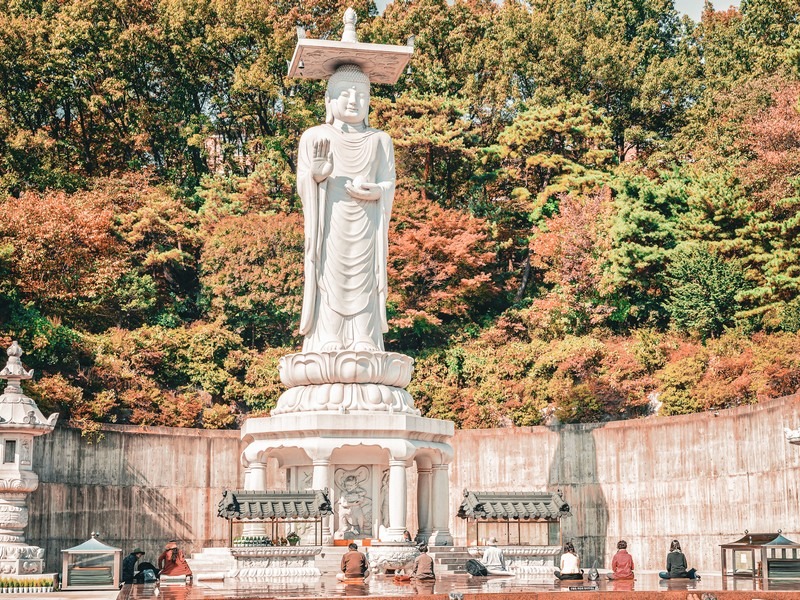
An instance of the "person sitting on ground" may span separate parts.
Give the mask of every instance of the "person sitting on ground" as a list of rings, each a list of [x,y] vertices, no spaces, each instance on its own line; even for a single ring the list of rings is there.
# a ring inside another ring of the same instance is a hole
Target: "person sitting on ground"
[[[356,543],[352,542],[348,545],[348,552],[343,555],[341,562],[341,572],[337,574],[337,580],[342,581],[349,579],[367,578],[368,574],[369,564],[365,555],[358,551],[358,547]]]
[[[418,580],[435,579],[434,564],[432,557],[426,553],[429,551],[427,545],[423,545],[419,547],[420,555],[416,557],[414,567],[413,566],[412,578]]]
[[[128,584],[133,584],[136,572],[136,564],[146,552],[139,548],[135,548],[122,562],[122,582]]]
[[[624,539],[617,543],[617,551],[612,560],[612,566],[613,574],[608,575],[608,579],[615,580],[634,579],[634,563],[632,557],[627,551],[627,543]]]
[[[695,579],[701,579],[694,568],[687,570],[687,563],[685,555],[682,553],[680,544],[678,540],[673,540],[670,547],[670,551],[667,556],[666,570],[659,573],[660,579],[678,579],[682,578]]]
[[[567,542],[564,547],[564,551],[561,557],[560,564],[560,570],[555,570],[554,575],[561,580],[583,580],[583,572],[580,568],[580,563],[579,558],[576,553],[572,542]]]
[[[134,583],[140,584],[147,583],[152,583],[157,581],[159,572],[156,566],[149,562],[141,562],[139,565],[139,570],[134,579]]]
[[[497,547],[497,538],[491,537],[488,541],[482,557],[481,562],[486,568],[490,575],[512,575],[513,573],[507,569],[503,551]]]
[[[164,552],[158,558],[159,576],[177,577],[182,575],[191,578],[192,572],[185,558],[183,551],[178,548],[176,541],[172,540],[166,544]]]

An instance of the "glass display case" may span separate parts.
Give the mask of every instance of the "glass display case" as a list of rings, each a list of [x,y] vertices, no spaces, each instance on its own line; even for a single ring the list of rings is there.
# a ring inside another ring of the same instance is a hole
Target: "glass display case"
[[[62,570],[61,589],[65,590],[88,589],[118,589],[120,580],[122,550],[105,544],[96,539],[97,534],[93,533],[91,539],[77,546],[62,551]]]

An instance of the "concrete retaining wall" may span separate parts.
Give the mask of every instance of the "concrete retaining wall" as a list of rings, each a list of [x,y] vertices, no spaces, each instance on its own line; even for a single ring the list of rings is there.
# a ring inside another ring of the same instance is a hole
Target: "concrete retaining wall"
[[[800,427],[800,397],[788,397],[749,407],[678,417],[645,419],[594,425],[488,430],[457,431],[453,442],[455,456],[451,471],[451,531],[460,545],[468,541],[464,522],[454,517],[464,489],[510,491],[560,489],[572,508],[573,516],[564,520],[564,539],[574,539],[585,566],[597,558],[599,566],[609,566],[618,539],[626,539],[639,569],[661,570],[671,539],[679,538],[691,566],[706,572],[719,571],[719,544],[739,538],[745,529],[755,533],[782,530],[789,538],[800,542],[800,447],[786,443],[783,427]],[[238,432],[107,426],[102,441],[88,445],[77,430],[61,429],[35,440],[34,467],[41,479],[40,488],[29,497],[30,522],[26,532],[28,541],[46,548],[48,569],[58,570],[61,550],[86,540],[93,530],[103,533],[103,540],[128,552],[135,544],[142,547],[153,562],[166,540],[178,538],[190,554],[205,546],[227,545],[227,523],[215,516],[222,489],[240,487],[244,477],[238,460],[241,449]],[[270,488],[285,489],[285,478],[273,463],[267,471]],[[414,494],[415,477],[409,471],[409,493]]]
[[[52,433],[35,439],[33,465],[40,478],[39,488],[28,497],[30,515],[26,535],[28,543],[46,548],[46,565],[49,572],[60,570],[62,550],[87,540],[93,531],[101,533],[101,541],[123,549],[123,557],[137,545],[146,551],[144,559],[154,563],[164,544],[171,539],[181,540],[187,553],[199,551],[205,546],[227,546],[228,532],[227,521],[215,516],[223,488],[237,488],[241,479],[239,431],[185,430],[159,427],[150,428],[105,426],[102,440],[89,444],[76,429],[57,428]]]
[[[457,431],[454,442],[455,458],[451,476],[451,512],[460,504],[459,492],[464,489],[499,490],[561,489],[574,514],[563,521],[564,540],[573,539],[584,566],[597,559],[599,565],[609,567],[618,540],[626,539],[639,569],[663,570],[671,539],[678,538],[691,566],[706,572],[720,572],[719,544],[740,538],[746,529],[752,532],[771,532],[781,529],[792,540],[800,543],[800,447],[787,443],[783,429],[800,427],[800,397],[788,397],[752,406],[710,413],[548,429],[541,427],[519,429],[511,435],[501,430]],[[456,523],[454,533],[462,542],[466,538],[464,522]]]

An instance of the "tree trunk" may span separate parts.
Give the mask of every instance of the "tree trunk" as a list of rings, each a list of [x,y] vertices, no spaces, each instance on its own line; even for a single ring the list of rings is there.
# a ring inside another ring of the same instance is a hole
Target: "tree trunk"
[[[514,301],[518,302],[522,300],[529,282],[531,270],[530,254],[530,250],[529,250],[524,260],[521,281],[515,297]]]

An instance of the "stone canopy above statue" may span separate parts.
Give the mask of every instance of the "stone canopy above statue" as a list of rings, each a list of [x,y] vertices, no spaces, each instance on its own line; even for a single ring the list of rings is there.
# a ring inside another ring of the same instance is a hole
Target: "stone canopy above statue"
[[[347,64],[357,65],[369,78],[372,83],[392,84],[397,82],[413,52],[413,44],[411,40],[407,46],[364,43],[358,42],[355,30],[356,12],[350,7],[344,14],[345,29],[341,41],[307,39],[303,30],[298,28],[298,41],[293,57],[289,64],[288,75],[292,77],[315,79],[327,79],[341,66]]]

